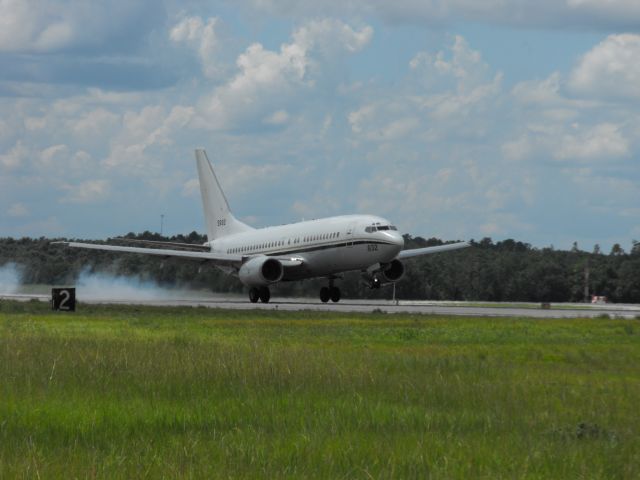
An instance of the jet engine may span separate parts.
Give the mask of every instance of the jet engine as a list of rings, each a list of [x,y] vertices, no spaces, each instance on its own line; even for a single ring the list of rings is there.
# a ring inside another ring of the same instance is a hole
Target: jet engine
[[[405,270],[404,264],[399,260],[396,259],[391,262],[383,264],[377,264],[374,266],[363,272],[362,278],[367,286],[372,289],[376,289],[388,284],[397,282],[404,276]]]
[[[284,272],[283,264],[276,259],[265,256],[259,256],[250,259],[241,266],[238,272],[238,277],[243,284],[250,287],[262,287],[279,281],[283,278]]]
[[[403,277],[405,273],[405,266],[399,259],[395,259],[391,262],[383,265],[381,271],[382,276],[385,283],[391,283],[399,281]]]

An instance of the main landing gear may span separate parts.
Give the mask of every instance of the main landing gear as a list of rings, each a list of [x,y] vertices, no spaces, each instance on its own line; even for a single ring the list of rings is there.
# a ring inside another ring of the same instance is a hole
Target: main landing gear
[[[327,303],[330,300],[335,303],[339,301],[341,297],[341,293],[339,288],[334,286],[331,279],[328,287],[322,287],[320,290],[320,299],[323,303]]]
[[[270,299],[270,292],[269,288],[265,286],[266,287],[260,287],[258,288],[254,287],[250,288],[249,293],[249,298],[252,303],[257,303],[259,299],[263,303],[268,303]]]

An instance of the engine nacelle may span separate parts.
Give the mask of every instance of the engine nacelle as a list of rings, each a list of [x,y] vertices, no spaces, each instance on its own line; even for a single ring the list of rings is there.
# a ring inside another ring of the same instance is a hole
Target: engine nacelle
[[[367,271],[363,271],[362,278],[365,284],[372,289],[377,289],[382,286],[397,282],[404,276],[405,270],[404,264],[399,260],[396,259],[391,262],[386,264],[377,264],[370,267]]]
[[[259,256],[250,259],[241,266],[238,272],[238,277],[243,284],[250,287],[262,287],[279,281],[283,278],[284,270],[282,263],[276,259],[265,256]]]
[[[391,283],[399,281],[403,277],[405,273],[405,267],[403,263],[398,259],[394,259],[393,261],[383,266],[380,272],[383,278],[384,283]]]

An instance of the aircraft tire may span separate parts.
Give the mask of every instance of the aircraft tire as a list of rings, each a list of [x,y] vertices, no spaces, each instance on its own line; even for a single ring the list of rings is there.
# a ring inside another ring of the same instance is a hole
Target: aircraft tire
[[[332,287],[329,289],[329,293],[331,301],[335,303],[339,302],[341,298],[341,292],[339,288],[337,287]]]
[[[259,297],[262,303],[269,303],[270,297],[270,291],[268,287],[261,287],[259,291]]]
[[[327,287],[322,287],[320,290],[320,298],[321,302],[326,303],[329,301],[330,297],[330,289]]]
[[[258,288],[252,287],[249,291],[249,299],[251,303],[257,303],[260,297]]]

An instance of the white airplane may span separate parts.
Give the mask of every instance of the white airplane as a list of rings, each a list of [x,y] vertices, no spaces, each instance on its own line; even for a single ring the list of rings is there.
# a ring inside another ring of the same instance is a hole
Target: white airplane
[[[432,247],[404,250],[404,238],[387,219],[370,215],[344,215],[286,225],[254,229],[235,218],[204,150],[195,150],[208,241],[202,245],[138,240],[128,241],[149,244],[157,248],[148,248],[68,242],[62,242],[70,247],[154,255],[210,262],[228,274],[235,275],[249,290],[249,300],[254,303],[259,300],[266,303],[270,300],[269,286],[279,282],[324,277],[328,279],[328,285],[320,288],[320,301],[338,302],[341,297],[340,289],[333,284],[345,272],[359,270],[371,289],[399,281],[406,271],[402,260],[418,256],[469,247],[469,242],[460,242]]]

